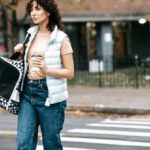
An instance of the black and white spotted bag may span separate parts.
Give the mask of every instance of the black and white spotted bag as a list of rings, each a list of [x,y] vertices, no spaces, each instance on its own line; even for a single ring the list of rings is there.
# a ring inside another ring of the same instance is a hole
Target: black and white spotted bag
[[[9,58],[0,57],[0,107],[1,107],[7,111],[13,114],[18,114],[18,108],[20,100],[20,93],[21,85],[24,73],[24,61],[22,60],[18,60],[20,53],[15,53],[14,55]],[[24,42],[24,46],[23,57],[25,52],[26,47],[26,43],[27,43],[30,37],[30,34],[28,34]]]

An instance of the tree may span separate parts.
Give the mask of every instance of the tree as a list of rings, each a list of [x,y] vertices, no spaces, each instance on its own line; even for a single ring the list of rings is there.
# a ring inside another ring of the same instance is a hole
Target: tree
[[[7,46],[7,26],[6,11],[4,5],[1,0],[0,1],[0,21],[1,19],[0,24],[0,54],[5,52],[6,51],[8,47]]]
[[[1,18],[0,25],[0,39],[2,36],[4,40],[5,38],[5,43],[4,43],[8,53],[9,53],[10,56],[13,52],[13,46],[17,43],[18,39],[18,29],[23,25],[25,20],[26,20],[27,16],[27,14],[25,14],[25,15],[22,19],[21,21],[17,20],[16,9],[19,2],[19,0],[0,0],[0,20]]]

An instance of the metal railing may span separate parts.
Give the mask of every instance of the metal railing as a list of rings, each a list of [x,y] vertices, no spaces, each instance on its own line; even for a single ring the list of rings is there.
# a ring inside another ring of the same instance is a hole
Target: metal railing
[[[149,88],[150,86],[150,57],[144,59],[140,58],[139,59],[137,55],[136,56],[128,58],[107,57],[104,57],[100,59],[82,60],[76,60],[75,58],[75,76],[73,80],[69,80],[68,83],[71,85],[82,85],[86,86],[105,87],[123,87],[144,88]]]

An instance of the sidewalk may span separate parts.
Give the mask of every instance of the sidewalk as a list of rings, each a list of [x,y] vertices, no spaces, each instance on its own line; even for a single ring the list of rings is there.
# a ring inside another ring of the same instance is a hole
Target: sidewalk
[[[114,88],[106,88],[104,89],[92,87],[69,86],[68,88],[70,97],[68,101],[68,110],[78,110],[85,111],[102,112],[113,113],[132,114],[137,114],[150,113],[150,89],[143,89],[123,88],[118,89]]]

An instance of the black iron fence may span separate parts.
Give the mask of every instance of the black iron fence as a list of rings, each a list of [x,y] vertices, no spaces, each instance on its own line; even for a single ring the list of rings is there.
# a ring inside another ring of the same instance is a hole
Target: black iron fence
[[[144,58],[139,58],[136,54],[136,56],[128,58],[107,57],[99,58],[101,59],[81,60],[74,60],[75,62],[75,76],[73,80],[69,80],[69,84],[74,85],[83,85],[87,86],[104,87],[124,87],[145,88],[149,88],[150,86],[150,57]]]

